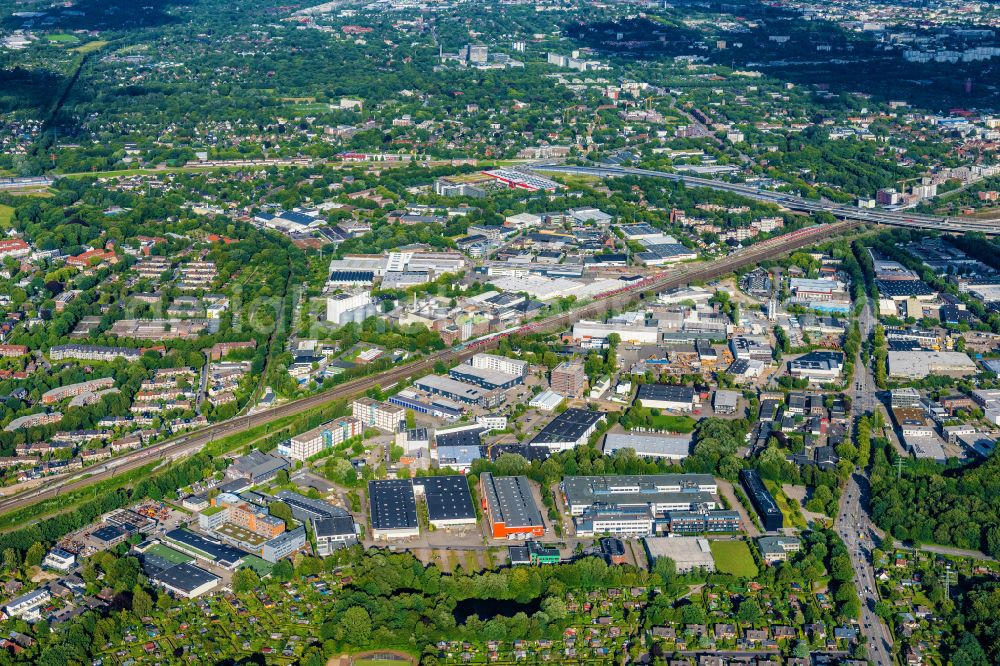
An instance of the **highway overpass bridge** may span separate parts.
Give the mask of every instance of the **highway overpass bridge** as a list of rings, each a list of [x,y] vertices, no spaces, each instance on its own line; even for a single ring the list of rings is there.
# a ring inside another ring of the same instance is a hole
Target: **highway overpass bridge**
[[[875,224],[950,232],[978,232],[990,235],[1000,235],[1000,222],[991,222],[959,217],[930,216],[902,211],[889,211],[874,209],[865,209],[824,201],[819,201],[784,193],[767,190],[738,183],[731,183],[707,178],[654,170],[608,165],[590,167],[559,164],[533,164],[528,169],[541,172],[589,175],[603,177],[630,176],[659,178],[681,183],[689,187],[703,187],[730,192],[754,199],[779,205],[787,209],[810,213],[827,212],[840,219],[860,221]]]

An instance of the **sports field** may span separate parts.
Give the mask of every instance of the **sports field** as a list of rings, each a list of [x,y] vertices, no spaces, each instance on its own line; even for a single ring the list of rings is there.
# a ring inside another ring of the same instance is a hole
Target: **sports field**
[[[716,567],[719,572],[727,573],[744,578],[752,578],[758,575],[758,569],[746,541],[711,540],[710,544]]]
[[[148,554],[157,556],[174,564],[179,564],[191,562],[193,558],[163,544],[155,544],[146,551]]]

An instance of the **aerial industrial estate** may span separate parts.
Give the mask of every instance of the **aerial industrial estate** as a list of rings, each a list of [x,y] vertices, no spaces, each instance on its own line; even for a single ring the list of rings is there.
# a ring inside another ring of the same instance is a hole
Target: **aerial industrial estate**
[[[997,662],[1000,570],[1000,193],[1000,103],[995,78],[1000,10],[991,3],[774,0],[770,3],[525,1],[275,3],[0,0],[0,662],[51,664],[539,664],[983,666]]]

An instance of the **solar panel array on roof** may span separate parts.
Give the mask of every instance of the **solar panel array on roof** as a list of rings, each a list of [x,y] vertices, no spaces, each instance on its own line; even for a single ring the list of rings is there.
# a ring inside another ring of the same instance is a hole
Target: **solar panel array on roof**
[[[435,439],[438,447],[479,447],[481,444],[481,435],[485,430],[485,428],[475,428],[451,432],[436,432]]]
[[[313,526],[315,537],[320,538],[356,534],[355,525],[353,519],[349,516],[337,516],[339,517],[323,518],[317,519],[313,521]]]
[[[152,576],[153,580],[172,588],[189,594],[201,586],[221,580],[218,576],[191,564],[184,563],[175,565]]]
[[[116,525],[107,525],[91,533],[93,537],[103,542],[108,543],[125,536],[125,530]]]
[[[333,271],[330,275],[329,281],[333,283],[371,283],[374,279],[374,271]]]
[[[371,519],[373,530],[391,530],[416,529],[418,525],[417,518],[415,497],[411,481],[406,479],[369,480],[369,499],[371,507]]]
[[[227,568],[231,567],[249,554],[245,551],[199,535],[184,529],[175,529],[165,534],[165,538],[182,546],[186,546],[198,552],[203,553],[212,558],[215,563]]]
[[[291,508],[293,516],[296,520],[304,522],[308,520],[344,516],[348,515],[347,510],[317,499],[313,499],[291,491],[283,490],[276,495],[277,499],[285,503]]]
[[[572,442],[580,438],[584,433],[598,422],[605,416],[603,412],[590,411],[574,408],[570,408],[548,423],[538,435],[531,441],[531,445],[543,445],[551,443]]]
[[[426,501],[428,512],[428,518],[431,522],[440,521],[450,521],[468,519],[475,519],[476,515],[467,479],[462,475],[455,475],[421,477],[413,480],[413,484],[422,486]]]
[[[642,401],[657,401],[674,402],[687,404],[693,402],[695,391],[693,387],[662,384],[643,384],[638,388],[636,399]]]
[[[897,297],[922,296],[932,295],[934,291],[920,280],[876,280],[876,284],[878,291],[881,296],[890,298]]]

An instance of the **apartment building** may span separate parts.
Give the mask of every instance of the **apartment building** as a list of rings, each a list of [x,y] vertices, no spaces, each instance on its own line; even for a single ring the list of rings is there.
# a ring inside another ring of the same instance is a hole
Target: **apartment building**
[[[367,397],[362,397],[352,401],[352,413],[354,418],[359,420],[366,427],[375,427],[388,432],[394,433],[400,430],[400,424],[405,422],[405,408],[380,402]]]

